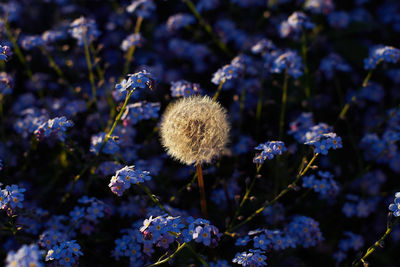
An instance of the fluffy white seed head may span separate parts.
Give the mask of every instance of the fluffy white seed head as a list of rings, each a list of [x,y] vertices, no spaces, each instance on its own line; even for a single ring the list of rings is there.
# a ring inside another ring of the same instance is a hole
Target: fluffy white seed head
[[[183,98],[168,106],[162,118],[160,130],[162,144],[169,155],[187,165],[196,164],[209,163],[215,158],[219,156],[224,149],[228,141],[230,125],[228,123],[226,111],[220,104],[214,101],[209,96],[192,96]]]

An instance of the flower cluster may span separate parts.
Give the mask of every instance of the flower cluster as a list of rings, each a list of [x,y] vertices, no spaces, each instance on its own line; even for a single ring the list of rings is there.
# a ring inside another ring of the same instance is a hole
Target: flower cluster
[[[167,29],[171,31],[176,31],[185,27],[189,25],[194,24],[195,20],[194,16],[188,14],[178,13],[180,14],[176,14],[168,18],[167,23]]]
[[[105,142],[106,133],[102,132],[92,136],[91,141],[90,152],[97,154],[101,152],[105,153],[106,154],[111,154],[111,155],[119,151],[118,141],[118,137],[116,136],[112,136]]]
[[[17,252],[11,251],[7,254],[6,263],[6,267],[25,266],[31,266],[40,267],[44,266],[44,265],[41,259],[41,253],[38,246],[36,244],[32,244],[30,245],[23,245],[19,248]]]
[[[154,80],[151,78],[151,74],[145,70],[140,71],[134,74],[130,74],[128,79],[126,79],[122,80],[122,82],[116,85],[115,88],[118,92],[122,93],[126,91],[133,90],[139,88],[143,89],[148,88],[152,89],[153,87]]]
[[[121,118],[123,120],[124,124],[124,125],[137,124],[139,121],[148,119],[157,118],[158,118],[158,113],[160,109],[160,103],[135,102],[137,103],[127,105],[124,113]]]
[[[274,73],[281,73],[287,71],[288,75],[296,79],[303,75],[303,65],[301,59],[301,58],[296,51],[292,50],[288,50],[283,52],[282,52],[274,59],[271,71]]]
[[[346,217],[352,217],[365,218],[375,211],[377,205],[380,199],[380,197],[374,197],[362,199],[362,198],[356,195],[350,194],[349,193],[346,197],[347,201],[343,204],[342,211]]]
[[[364,243],[362,236],[361,236],[349,231],[345,231],[344,234],[347,238],[340,240],[339,245],[339,249],[333,256],[338,263],[342,262],[343,260],[347,258],[347,254],[350,249],[354,249],[352,250],[356,251],[360,250],[363,247]]]
[[[321,60],[320,66],[319,68],[326,78],[326,79],[330,80],[334,77],[335,71],[348,72],[352,71],[350,65],[346,63],[344,59],[339,55],[335,53],[330,53],[330,54]]]
[[[196,94],[202,94],[202,91],[199,84],[189,82],[185,80],[178,80],[180,81],[171,82],[171,96],[174,97],[187,97]]]
[[[211,82],[217,85],[224,83],[228,80],[235,79],[242,75],[244,67],[240,62],[235,62],[224,66],[215,73],[213,75]]]
[[[134,166],[126,166],[121,169],[116,172],[116,173],[111,179],[109,186],[114,194],[119,195],[117,196],[122,196],[125,190],[129,189],[131,185],[135,185],[147,181],[151,180],[151,176],[150,176],[148,171],[136,170],[135,171]]]
[[[140,33],[136,33],[128,36],[122,41],[121,48],[124,51],[128,51],[131,47],[136,46],[134,47],[139,47],[143,44],[143,40],[144,41],[142,36]]]
[[[78,45],[82,46],[86,43],[85,42],[89,43],[97,39],[100,35],[100,31],[98,30],[96,22],[92,19],[88,19],[83,16],[79,18],[74,20],[70,25],[69,33],[70,33],[73,38],[77,39],[78,43]]]
[[[43,46],[45,43],[41,36],[32,35],[30,36],[26,36],[22,39],[21,44],[22,47],[27,50],[31,50],[31,49],[39,46]]]
[[[322,197],[324,198],[333,197],[337,194],[339,190],[339,186],[338,185],[333,178],[333,176],[331,173],[327,172],[318,171],[318,175],[320,179],[317,179],[314,174],[307,176],[306,175],[303,179],[303,187],[306,188],[310,188],[312,189]]]
[[[375,69],[377,65],[381,62],[396,63],[400,60],[400,49],[390,46],[378,45],[373,47],[372,47],[369,52],[369,57],[365,59],[364,60],[364,68],[368,70]]]
[[[396,192],[395,195],[394,203],[391,203],[389,206],[389,210],[393,212],[393,214],[395,217],[399,217],[400,215],[400,192]]]
[[[24,199],[24,193],[26,190],[25,188],[21,188],[16,185],[10,185],[12,186],[7,185],[4,189],[1,189],[0,194],[0,209],[2,209],[7,210],[9,214],[12,214],[15,209],[18,208],[22,208],[23,206],[22,202]],[[0,185],[1,187],[1,182]]]
[[[4,46],[0,45],[0,60],[5,61],[6,61],[11,57],[13,53],[12,54],[11,50],[9,46]]]
[[[232,261],[233,263],[237,263],[245,267],[255,266],[253,267],[263,266],[267,266],[267,263],[264,261],[268,258],[266,256],[261,253],[264,253],[260,250],[256,249],[250,249],[249,252],[245,252],[237,253]]]
[[[253,160],[254,163],[262,164],[266,159],[273,159],[276,155],[280,155],[287,150],[284,143],[281,141],[269,141],[267,142],[259,145],[254,148],[257,150],[262,150],[262,152],[256,156]]]
[[[79,257],[83,255],[80,245],[74,240],[70,240],[70,241],[61,242],[60,244],[53,247],[49,250],[48,250],[45,261],[53,261],[53,260],[58,264],[66,267],[75,266],[78,261]]]
[[[37,128],[34,132],[34,133],[39,141],[50,136],[54,136],[60,140],[65,142],[66,137],[65,133],[68,127],[72,127],[74,125],[72,121],[68,120],[64,116],[62,117],[58,117],[51,119],[50,119],[37,127]]]
[[[315,132],[311,132],[311,136],[313,136],[310,141],[308,141],[304,144],[311,145],[314,147],[314,152],[317,153],[322,153],[320,154],[325,155],[327,154],[329,149],[334,149],[342,148],[342,142],[341,138],[334,133],[332,132],[318,134],[319,130],[316,131],[317,135],[314,135]]]
[[[298,38],[301,33],[305,30],[310,30],[314,29],[315,25],[315,24],[311,22],[307,15],[302,12],[294,12],[293,14],[289,16],[287,20],[283,21],[280,25],[280,36],[284,38],[291,36],[294,38]]]
[[[215,226],[211,225],[209,221],[200,218],[196,219],[190,217],[184,218],[179,216],[175,217],[165,214],[155,217],[151,216],[143,221],[142,226],[138,230],[138,223],[133,223],[133,229],[127,229],[120,231],[126,234],[115,241],[115,248],[112,255],[118,259],[121,257],[129,257],[131,263],[135,262],[144,265],[144,255],[148,257],[154,253],[156,246],[166,251],[175,241],[179,244],[184,242],[188,243],[193,240],[196,242],[212,247],[216,246],[222,234],[218,230]]]

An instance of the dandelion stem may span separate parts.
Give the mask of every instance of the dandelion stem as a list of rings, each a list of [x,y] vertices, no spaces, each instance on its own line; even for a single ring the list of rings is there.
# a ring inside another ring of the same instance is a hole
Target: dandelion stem
[[[281,140],[283,135],[284,122],[286,105],[287,99],[287,91],[289,75],[286,69],[284,76],[285,74],[283,87],[282,94],[282,100],[280,117],[279,130],[279,140]]]
[[[201,164],[197,164],[196,167],[197,171],[197,175],[199,188],[201,199],[201,208],[203,216],[206,218],[208,217],[207,210],[206,196],[205,193],[204,182],[203,177]]]
[[[271,205],[275,203],[282,197],[288,193],[289,191],[294,190],[294,189],[301,178],[309,169],[312,165],[316,158],[318,157],[319,153],[315,153],[314,155],[305,168],[300,170],[295,180],[279,193],[273,200],[269,201],[265,201],[263,205],[252,214],[243,221],[240,223],[236,225],[231,228],[232,231],[239,228],[250,221],[259,214],[266,208]],[[225,235],[226,234],[232,236],[232,232],[231,234],[230,231],[226,231]]]
[[[359,263],[364,263],[365,259],[373,253],[376,249],[377,248],[382,245],[384,241],[387,236],[391,233],[395,226],[400,220],[400,217],[397,217],[397,218],[391,226],[387,228],[386,232],[383,235],[379,240],[375,242],[372,246],[368,248],[367,252],[363,255],[363,257],[356,261],[352,263],[352,266],[358,266],[361,264]]]
[[[134,45],[130,47],[126,56],[126,60],[123,73],[124,75],[124,76],[128,74],[131,61],[132,61],[133,56],[136,46]],[[134,31],[135,34],[139,33],[140,29],[143,19],[143,17],[139,16],[137,19]]]
[[[359,93],[360,93],[361,89],[367,86],[370,79],[372,75],[373,70],[371,69],[368,73],[362,84],[362,87],[358,89],[358,91],[353,96],[350,101],[345,104],[341,111],[339,115],[339,119],[344,119],[345,116],[347,112],[350,107],[350,105],[356,101]]]

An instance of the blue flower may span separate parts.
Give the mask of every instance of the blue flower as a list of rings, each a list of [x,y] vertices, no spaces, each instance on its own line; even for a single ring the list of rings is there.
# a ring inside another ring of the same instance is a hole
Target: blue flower
[[[150,173],[148,171],[136,170],[135,171],[134,166],[126,166],[121,169],[116,172],[116,173],[111,179],[109,186],[111,189],[111,191],[119,196],[122,196],[123,192],[128,189],[129,189],[131,185],[142,183],[151,179]]]
[[[138,17],[149,18],[154,10],[156,9],[156,5],[154,4],[153,0],[134,0],[126,9],[128,13],[136,13]]]
[[[135,33],[137,34],[132,34],[126,37],[123,41],[121,45],[121,49],[124,51],[128,51],[132,46],[139,47],[143,42],[143,38],[141,34],[139,33]]]
[[[9,46],[4,46],[0,45],[0,60],[5,61],[7,61],[12,54],[11,50]]]
[[[369,57],[365,59],[364,60],[364,67],[366,70],[375,69],[378,64],[383,61],[385,62],[392,63],[397,63],[400,59],[400,49],[391,46],[377,45],[371,48],[369,52]]]
[[[396,217],[400,216],[400,192],[396,192],[395,196],[394,203],[390,204],[389,206],[389,210],[392,211],[394,216]]]
[[[84,40],[86,39],[88,43],[92,42],[100,36],[100,32],[97,27],[96,23],[93,19],[89,19],[85,18],[83,16],[79,18],[74,20],[70,25],[69,33],[78,41],[78,45],[83,46],[84,44]]]
[[[299,38],[300,34],[304,31],[306,30],[310,30],[314,29],[315,25],[315,24],[311,22],[307,15],[302,12],[297,11],[290,15],[287,20],[282,22],[280,25],[279,32],[280,30],[280,36],[284,38],[291,36],[295,39]]]
[[[42,257],[39,248],[36,244],[35,244],[28,245],[22,245],[17,252],[11,251],[7,254],[6,263],[6,267],[12,267],[19,266],[24,267],[33,266],[40,267],[44,266],[44,265],[41,260]]]
[[[102,150],[103,153],[112,155],[119,151],[119,148],[117,140],[113,137],[115,136],[111,136],[104,145],[103,144],[106,134],[107,133],[101,132],[91,137],[91,141],[90,152],[95,153],[95,154],[99,153],[101,147],[103,146]]]
[[[26,36],[22,38],[21,45],[24,49],[29,50],[36,47],[41,46],[43,46],[45,42],[44,41],[41,36]]]
[[[271,242],[271,241],[267,239],[265,235],[264,234],[260,234],[262,235],[255,236],[253,240],[254,244],[254,248],[259,248],[263,250],[266,250],[269,244],[270,246]]]
[[[196,20],[195,17],[189,14],[180,13],[169,17],[167,21],[167,29],[171,31],[176,31],[185,27],[189,25],[194,24]]]
[[[269,141],[263,144],[259,144],[255,149],[258,150],[262,150],[262,152],[256,156],[253,160],[254,163],[258,163],[262,164],[266,159],[273,159],[276,155],[280,155],[287,150],[284,143],[281,141]]]
[[[171,93],[172,97],[186,97],[190,96],[194,94],[202,94],[202,91],[199,85],[199,84],[189,82],[184,80],[179,80],[181,81],[171,82]]]
[[[303,75],[303,65],[300,57],[296,51],[292,50],[286,50],[286,51],[279,53],[281,54],[274,59],[271,71],[273,73],[281,73],[285,71],[287,71],[289,75],[296,79]]]

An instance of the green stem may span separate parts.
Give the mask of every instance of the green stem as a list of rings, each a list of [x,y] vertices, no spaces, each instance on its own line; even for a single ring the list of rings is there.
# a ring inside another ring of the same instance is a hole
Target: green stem
[[[128,74],[129,70],[130,64],[132,60],[135,49],[135,45],[134,45],[130,47],[126,56],[126,60],[123,73],[125,77]],[[135,34],[139,33],[140,29],[143,19],[143,17],[139,16],[137,19],[134,31]]]
[[[259,164],[257,167],[257,171],[255,176],[254,176],[250,185],[246,190],[245,194],[237,210],[236,211],[234,216],[230,224],[228,225],[227,229],[228,233],[232,227],[235,220],[238,216],[240,213],[241,209],[244,205],[246,201],[247,201],[252,190],[254,186],[260,171],[262,164]]]
[[[209,267],[210,267],[208,263],[201,257],[197,254],[193,248],[188,244],[187,243],[187,247],[192,253],[202,264],[202,266]]]
[[[305,168],[302,170],[300,170],[295,180],[290,184],[276,196],[273,200],[269,201],[265,201],[262,207],[261,207],[243,221],[240,223],[232,227],[231,230],[233,231],[239,228],[250,221],[259,214],[266,208],[271,205],[275,203],[282,197],[288,193],[289,191],[294,190],[294,189],[301,177],[305,175],[305,174],[309,169],[319,154],[320,153],[316,153]],[[232,236],[232,235],[233,234],[226,230],[225,234]]]
[[[201,14],[197,11],[195,6],[191,0],[183,0],[191,11],[195,16],[199,22],[200,24],[211,37],[212,39],[216,44],[227,56],[232,57],[232,53],[230,52],[226,46],[213,32],[212,28],[204,19]]]
[[[170,212],[166,209],[165,208],[154,196],[151,191],[146,185],[139,183],[138,185],[149,197],[159,208],[171,216],[172,216]]]
[[[98,151],[97,153],[88,164],[86,164],[79,174],[74,177],[73,183],[70,190],[66,193],[64,195],[62,198],[61,203],[65,203],[66,201],[70,196],[70,195],[74,188],[76,183],[96,162],[102,150],[107,142],[111,136],[122,115],[124,112],[127,104],[132,94],[135,91],[136,87],[128,92],[123,105],[119,113],[115,119],[112,128],[109,130],[100,146]]]
[[[179,244],[178,248],[169,256],[166,258],[160,261],[160,260],[155,263],[152,264],[147,266],[148,267],[157,266],[161,264],[165,263],[172,259],[186,246],[187,246],[187,243],[181,243],[183,244]]]
[[[362,87],[358,89],[358,90],[354,96],[353,96],[349,102],[345,104],[345,105],[342,109],[339,115],[339,119],[344,119],[345,116],[347,112],[350,107],[351,104],[357,100],[358,95],[360,92],[362,88],[367,86],[370,79],[372,75],[373,71],[372,68],[368,73],[362,84]]]
[[[105,137],[104,141],[103,142],[104,146],[107,141],[108,141],[112,134],[116,126],[120,120],[124,112],[128,102],[131,96],[135,90],[135,89],[129,91],[126,97],[123,105],[120,111],[115,119],[113,124],[111,128]],[[99,154],[101,151],[102,150],[99,150]]]
[[[196,171],[191,181],[187,184],[183,186],[178,190],[177,194],[181,193],[181,192],[187,188],[190,188],[195,181],[196,181],[197,177],[197,173]],[[172,196],[169,200],[169,202],[172,202],[176,199],[176,195]]]
[[[283,135],[284,122],[286,105],[287,101],[287,91],[289,75],[286,69],[284,76],[285,74],[283,87],[282,94],[282,100],[280,117],[279,128],[279,140],[281,140]]]
[[[62,81],[63,83],[67,83],[66,84],[69,89],[71,93],[75,93],[75,91],[73,87],[69,84],[67,80],[66,80],[62,70],[61,69],[54,60],[53,58],[44,46],[39,46],[40,49],[43,55],[45,55],[49,62],[49,66],[53,69]]]
[[[220,83],[218,87],[216,92],[213,97],[213,100],[216,101],[222,89],[224,82],[225,84],[225,79],[223,79]]]
[[[400,221],[400,217],[397,217],[397,218],[393,224],[389,227],[388,227],[386,231],[381,238],[377,241],[370,247],[368,249],[364,256],[362,257],[358,260],[352,263],[352,266],[357,266],[365,262],[365,259],[369,256],[380,246],[381,246],[386,238],[392,231],[393,230],[395,225]]]
[[[6,20],[3,20],[6,30],[8,38],[9,38],[12,43],[14,52],[17,56],[21,63],[22,63],[26,70],[26,72],[29,78],[32,79],[33,74],[29,66],[26,61],[25,57],[23,55],[16,39],[11,32],[11,30]]]
[[[84,28],[82,29],[84,33],[83,35],[84,47],[85,56],[87,64],[89,75],[89,80],[91,85],[92,93],[92,101],[95,103],[97,103],[97,95],[96,88],[93,71],[93,68],[90,56],[89,47],[87,37],[87,33],[85,29]]]
[[[307,99],[309,99],[311,97],[310,78],[309,70],[307,62],[307,39],[305,31],[302,35],[302,53],[304,64],[305,83],[305,94]]]

